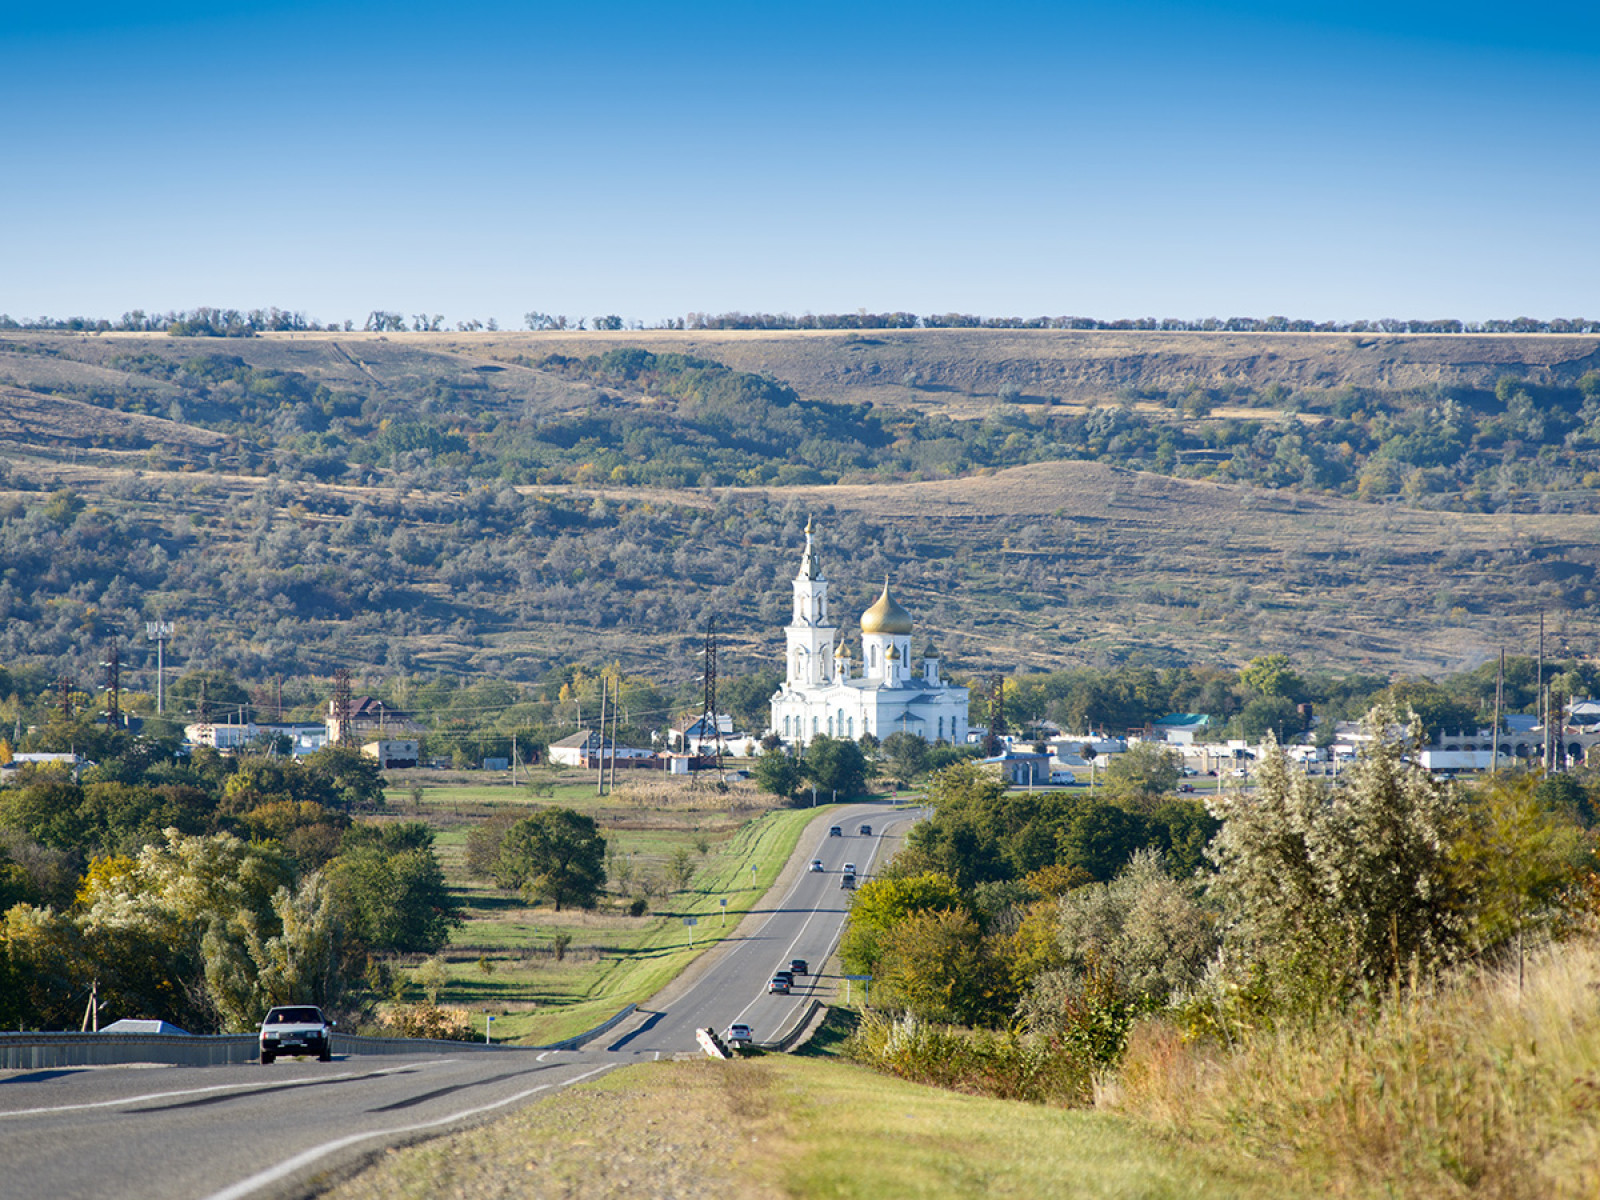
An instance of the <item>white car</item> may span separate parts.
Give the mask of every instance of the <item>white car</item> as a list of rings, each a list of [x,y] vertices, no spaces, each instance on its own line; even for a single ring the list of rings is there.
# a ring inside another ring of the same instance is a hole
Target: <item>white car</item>
[[[751,1029],[748,1024],[740,1023],[734,1023],[729,1026],[724,1035],[723,1040],[731,1047],[747,1047],[754,1043]]]
[[[856,869],[853,863],[846,862],[843,866],[843,873],[852,875],[856,873]]]
[[[259,1035],[260,1063],[268,1066],[279,1056],[314,1055],[322,1062],[331,1062],[331,1031],[334,1023],[327,1020],[319,1007],[302,1005],[271,1008],[262,1024]]]

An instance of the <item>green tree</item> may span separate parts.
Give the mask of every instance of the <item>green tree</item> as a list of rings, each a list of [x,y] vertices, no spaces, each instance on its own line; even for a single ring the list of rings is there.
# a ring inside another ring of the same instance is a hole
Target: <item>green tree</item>
[[[348,923],[360,941],[370,951],[392,953],[434,953],[446,944],[451,928],[461,923],[460,904],[450,893],[434,850],[432,831],[422,822],[408,822],[391,826],[354,826],[345,834],[345,851],[328,865]]]
[[[1469,822],[1455,846],[1457,857],[1467,874],[1473,902],[1472,944],[1480,952],[1513,946],[1520,966],[1527,934],[1549,927],[1558,917],[1561,898],[1585,870],[1594,870],[1594,848],[1568,803],[1548,804],[1548,796],[1565,792],[1565,788],[1545,789],[1553,780],[1526,774],[1485,783],[1473,791]]]
[[[1008,1016],[1013,1000],[1000,967],[987,950],[980,927],[971,915],[957,908],[915,911],[888,930],[881,941],[881,955],[876,980],[883,1002],[900,1006],[923,1020],[964,1024],[990,1024]]]
[[[967,905],[962,893],[952,879],[932,872],[901,878],[880,878],[862,884],[852,898],[847,927],[840,944],[841,961],[854,973],[873,974],[881,957],[883,940],[891,929],[912,914],[923,911],[965,909]]]
[[[819,735],[806,748],[804,761],[807,774],[815,783],[820,793],[836,793],[840,800],[854,800],[865,794],[868,766],[866,757],[854,741]]]
[[[1288,657],[1282,654],[1270,654],[1253,658],[1239,673],[1239,681],[1242,686],[1257,697],[1276,697],[1297,700],[1303,697],[1305,685],[1295,672]]]
[[[497,882],[506,887],[521,887],[530,898],[539,897],[551,900],[558,912],[567,903],[586,908],[594,906],[605,883],[605,842],[592,818],[569,809],[549,808],[517,822],[507,832],[501,846]]]
[[[1236,969],[1257,965],[1284,1003],[1305,1008],[1342,1001],[1365,985],[1397,983],[1414,966],[1428,973],[1458,956],[1467,931],[1469,905],[1452,849],[1464,826],[1464,808],[1457,793],[1405,758],[1421,731],[1415,726],[1409,739],[1392,736],[1398,719],[1393,709],[1378,708],[1368,715],[1369,747],[1333,788],[1293,770],[1274,742],[1260,764],[1255,793],[1225,793],[1213,805],[1224,823],[1211,848],[1217,871],[1211,891],[1224,913],[1229,963]]]
[[[1174,790],[1180,777],[1180,768],[1174,753],[1166,747],[1153,742],[1139,742],[1130,746],[1126,752],[1112,756],[1103,778],[1107,793],[1120,800],[1152,800]]]
[[[882,747],[886,759],[895,777],[908,784],[927,768],[929,746],[927,740],[920,734],[903,731],[897,731],[885,737]]]
[[[766,751],[757,759],[752,769],[752,776],[758,787],[763,791],[787,801],[796,798],[805,789],[806,771],[803,762],[777,747]]]

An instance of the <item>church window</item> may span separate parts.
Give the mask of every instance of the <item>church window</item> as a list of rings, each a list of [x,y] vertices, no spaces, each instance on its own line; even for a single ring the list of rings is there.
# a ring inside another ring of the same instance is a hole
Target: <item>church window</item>
[[[853,740],[855,738],[854,721],[853,716],[847,719],[848,736]]]
[[[835,732],[833,718],[830,716],[828,720],[828,736],[833,737]]]
[[[814,737],[819,733],[820,720],[815,714],[812,718],[812,736]]]
[[[938,738],[942,740],[944,736],[944,717],[940,716],[938,719]]]
[[[878,665],[878,661],[877,646],[875,645],[870,648],[871,665],[875,670]]]

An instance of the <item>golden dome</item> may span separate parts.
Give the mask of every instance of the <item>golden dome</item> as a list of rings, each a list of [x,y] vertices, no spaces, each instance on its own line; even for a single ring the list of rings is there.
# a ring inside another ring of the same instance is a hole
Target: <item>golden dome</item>
[[[860,627],[863,634],[909,635],[912,631],[912,619],[910,613],[890,597],[887,579],[882,594],[876,602],[861,615]]]

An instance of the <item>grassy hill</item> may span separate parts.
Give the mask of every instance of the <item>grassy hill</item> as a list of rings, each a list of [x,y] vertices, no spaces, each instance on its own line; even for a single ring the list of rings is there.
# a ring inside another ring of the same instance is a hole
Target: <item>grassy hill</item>
[[[704,621],[716,612],[733,671],[776,662],[802,526],[815,513],[842,624],[871,601],[885,574],[958,671],[1117,663],[1235,662],[1271,650],[1314,664],[1432,673],[1474,665],[1503,645],[1525,649],[1541,610],[1568,650],[1583,651],[1599,596],[1593,528],[1600,445],[1590,408],[1600,339],[1581,336],[1390,336],[929,330],[897,333],[282,334],[246,339],[13,333],[0,339],[0,656],[92,674],[107,626],[164,614],[181,622],[180,661],[232,668],[248,676],[453,669],[531,681],[559,663],[612,661],[673,681],[693,678]],[[1456,422],[1443,450],[1428,439],[1440,422]]]

